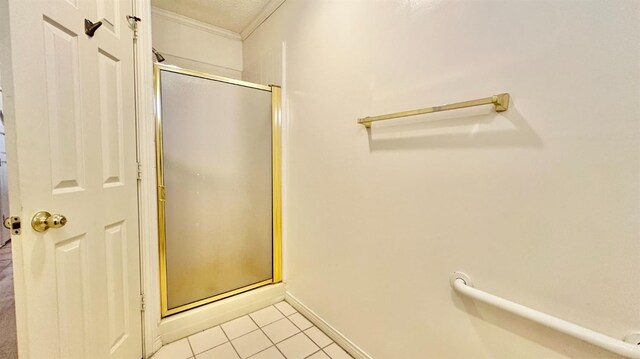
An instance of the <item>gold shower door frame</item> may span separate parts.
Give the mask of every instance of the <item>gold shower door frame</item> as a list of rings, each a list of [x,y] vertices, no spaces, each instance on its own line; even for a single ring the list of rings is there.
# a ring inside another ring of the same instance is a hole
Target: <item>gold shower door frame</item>
[[[154,98],[156,129],[156,160],[159,250],[160,287],[161,301],[161,316],[164,317],[184,311],[241,293],[257,288],[282,281],[282,228],[281,161],[281,88],[275,85],[267,86],[218,76],[170,65],[156,64],[154,66]],[[174,308],[168,309],[167,275],[166,260],[165,204],[164,166],[163,161],[163,138],[160,71],[166,71],[246,87],[272,92],[271,106],[272,120],[272,218],[273,222],[272,237],[272,278]]]

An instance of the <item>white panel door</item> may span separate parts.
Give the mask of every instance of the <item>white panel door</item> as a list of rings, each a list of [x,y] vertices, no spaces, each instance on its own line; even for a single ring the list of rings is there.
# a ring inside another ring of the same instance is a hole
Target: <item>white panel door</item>
[[[22,234],[13,237],[17,246],[16,277],[20,356],[34,358],[141,358],[141,332],[139,253],[137,214],[137,178],[133,81],[133,33],[125,16],[131,13],[131,1],[105,0],[9,0],[0,6],[5,8],[0,21],[10,21],[2,26],[8,33],[10,53],[2,59],[9,158],[18,159],[9,166],[12,215],[22,217]],[[66,226],[39,233],[31,228],[30,219],[38,210],[65,215],[68,220]],[[86,36],[84,26],[85,19],[104,22],[93,37]]]

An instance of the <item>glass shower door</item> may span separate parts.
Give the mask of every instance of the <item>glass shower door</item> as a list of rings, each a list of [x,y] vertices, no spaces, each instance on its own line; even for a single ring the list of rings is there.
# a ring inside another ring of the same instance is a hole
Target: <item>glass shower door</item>
[[[213,76],[167,66],[156,65],[158,149],[158,169],[162,307],[163,317],[247,290],[274,282],[274,231],[272,127],[272,87],[257,85]]]

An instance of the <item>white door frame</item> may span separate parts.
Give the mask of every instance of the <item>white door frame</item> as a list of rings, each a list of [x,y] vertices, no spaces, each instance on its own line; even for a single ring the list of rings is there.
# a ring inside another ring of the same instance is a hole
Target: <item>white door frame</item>
[[[143,314],[143,345],[145,357],[149,357],[162,346],[159,328],[160,319],[159,292],[158,233],[156,194],[155,159],[155,129],[153,101],[153,72],[151,0],[133,0],[134,13],[142,20],[137,25],[137,38],[134,45],[135,60],[136,108],[138,122],[137,127],[139,169],[141,176],[139,183],[139,224],[141,276],[141,286],[145,300],[145,310]]]

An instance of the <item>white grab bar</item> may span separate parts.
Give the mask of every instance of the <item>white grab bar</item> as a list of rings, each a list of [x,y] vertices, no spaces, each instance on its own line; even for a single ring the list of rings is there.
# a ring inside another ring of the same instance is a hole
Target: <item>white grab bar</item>
[[[459,293],[479,301],[486,303],[561,332],[625,357],[640,359],[640,346],[636,343],[629,343],[594,331],[533,309],[474,288],[468,277],[464,273],[454,272],[450,279],[451,286]],[[635,335],[636,334],[626,337],[635,339],[639,336]]]

